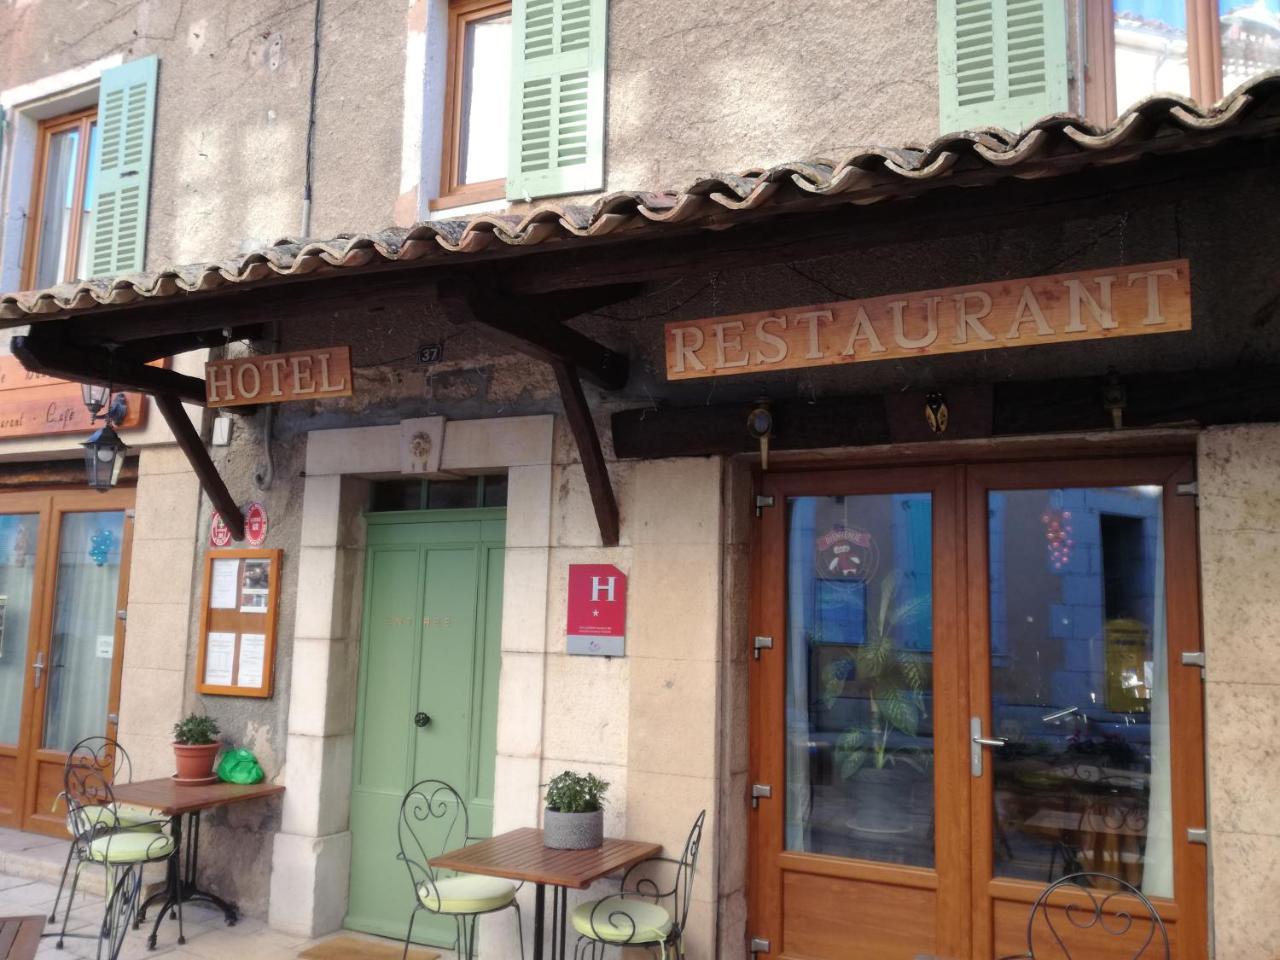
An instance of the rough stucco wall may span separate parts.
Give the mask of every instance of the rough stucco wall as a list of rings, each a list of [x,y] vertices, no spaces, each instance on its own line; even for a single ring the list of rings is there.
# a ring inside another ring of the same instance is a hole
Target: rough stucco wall
[[[228,0],[213,5],[178,2],[87,0],[69,18],[64,0],[6,1],[0,4],[0,89],[22,84],[119,52],[128,60],[156,53],[160,60],[147,249],[147,267],[219,258],[300,232],[315,0]],[[345,0],[325,6],[322,24],[318,122],[315,141],[313,228],[328,233],[388,225],[399,186],[405,6],[380,0]],[[14,196],[10,205],[24,210],[30,200]]]
[[[676,187],[701,174],[838,154],[849,147],[929,140],[938,133],[936,18],[934,0],[796,0],[766,5],[743,0],[713,4],[666,0],[614,0],[609,6],[609,77],[606,164],[607,189],[651,189]]]
[[[1280,660],[1274,646],[1280,627],[1280,599],[1272,583],[1276,557],[1280,555],[1280,505],[1275,498],[1275,478],[1280,472],[1280,423],[1206,430],[1199,443],[1200,529],[1204,638],[1206,657],[1206,715],[1214,940],[1219,959],[1280,956],[1280,916],[1274,908],[1274,894],[1280,884],[1280,753],[1273,734],[1280,725]]]

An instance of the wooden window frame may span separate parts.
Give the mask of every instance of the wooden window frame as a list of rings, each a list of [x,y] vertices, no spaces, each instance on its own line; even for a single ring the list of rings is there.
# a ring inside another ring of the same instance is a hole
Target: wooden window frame
[[[463,81],[466,29],[472,23],[513,12],[511,0],[450,0],[448,15],[448,51],[447,55],[442,147],[442,162],[439,195],[427,203],[430,211],[505,198],[506,179],[502,178],[467,184],[460,183]]]
[[[85,193],[87,185],[92,125],[98,120],[96,106],[45,120],[39,122],[32,180],[32,197],[28,215],[21,267],[21,282],[25,289],[34,289],[39,246],[44,237],[41,225],[51,139],[54,135],[74,129],[79,129],[81,149],[77,160],[71,222],[69,226],[68,249],[68,276],[62,276],[55,282],[60,283],[77,279],[80,254],[80,240],[83,224]]]
[[[1080,0],[1081,14],[1084,18],[1085,49],[1082,61],[1085,80],[1085,107],[1088,118],[1102,124],[1110,124],[1118,117],[1120,106],[1116,101],[1115,35],[1112,0]],[[1192,98],[1203,106],[1210,106],[1223,96],[1221,39],[1218,31],[1217,0],[1186,0],[1187,18],[1188,66]]]

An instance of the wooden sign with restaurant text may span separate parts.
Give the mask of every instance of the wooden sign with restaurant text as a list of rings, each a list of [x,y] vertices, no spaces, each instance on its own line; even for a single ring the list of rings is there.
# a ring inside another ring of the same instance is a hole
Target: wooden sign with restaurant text
[[[981,284],[747,314],[668,323],[665,328],[667,375],[671,381],[888,359],[1189,330],[1191,326],[1189,263],[1186,259]]]
[[[90,414],[84,403],[81,384],[27,371],[14,356],[0,356],[0,439],[61,434],[89,433],[102,426],[102,421],[91,422]],[[116,425],[120,429],[131,429],[144,425],[146,406],[142,395],[126,393],[127,410],[124,419]]]
[[[284,354],[246,356],[206,362],[206,389],[207,407],[219,407],[304,400],[315,400],[352,395],[352,376],[349,346],[340,346]]]

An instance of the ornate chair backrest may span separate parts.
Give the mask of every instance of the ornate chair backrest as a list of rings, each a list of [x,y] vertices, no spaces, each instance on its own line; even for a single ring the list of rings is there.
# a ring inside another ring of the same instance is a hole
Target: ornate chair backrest
[[[118,809],[112,788],[114,782],[130,782],[132,773],[131,762],[123,748],[114,740],[100,736],[84,738],[74,746],[68,755],[64,770],[64,798],[68,808],[68,825],[75,836],[83,840],[92,840],[97,834],[107,832],[115,822]],[[105,808],[112,815],[105,818],[90,812],[88,808]]]
[[[1083,872],[1063,877],[1045,888],[1034,903],[1027,923],[1027,953],[1013,960],[1034,960],[1037,931],[1041,931],[1040,942],[1052,942],[1055,948],[1050,957],[1071,959],[1070,947],[1086,939],[1091,943],[1088,953],[1079,953],[1076,960],[1086,960],[1095,955],[1097,943],[1110,937],[1128,960],[1170,960],[1170,949],[1167,929],[1151,901],[1138,889],[1124,880],[1103,873]]]
[[[703,833],[706,811],[704,810],[698,814],[687,838],[684,850],[677,867],[674,904],[677,921],[680,931],[685,929],[690,904],[692,900],[693,886]]]
[[[401,803],[398,825],[400,849],[399,859],[405,862],[415,888],[425,883],[433,887],[437,881],[437,871],[428,863],[431,858],[465,845],[476,838],[471,836],[468,811],[460,794],[450,785],[440,780],[421,780],[410,788]]]

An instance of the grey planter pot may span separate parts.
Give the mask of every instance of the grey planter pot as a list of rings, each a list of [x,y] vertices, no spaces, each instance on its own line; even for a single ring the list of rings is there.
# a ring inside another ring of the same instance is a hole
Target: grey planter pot
[[[587,813],[567,813],[546,809],[544,821],[544,847],[571,850],[598,848],[603,844],[603,811],[595,811]]]

